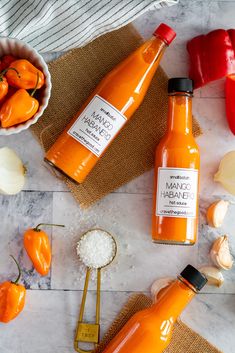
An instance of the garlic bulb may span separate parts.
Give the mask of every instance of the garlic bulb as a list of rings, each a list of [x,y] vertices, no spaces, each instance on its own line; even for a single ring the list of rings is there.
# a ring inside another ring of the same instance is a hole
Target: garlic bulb
[[[13,150],[7,147],[2,147],[4,148],[0,148],[0,193],[5,194],[12,195],[16,194],[21,191],[24,185],[25,181],[25,168],[20,159]]]
[[[235,151],[231,151],[225,155],[222,159],[220,163],[218,172],[214,175],[214,180],[221,183],[226,190],[230,193],[234,195],[235,195]]]
[[[199,271],[205,275],[208,281],[207,284],[219,287],[223,284],[224,280],[223,276],[219,269],[215,267],[211,266],[204,266],[199,269]]]
[[[215,265],[219,268],[226,270],[228,270],[232,268],[233,264],[232,256],[231,256],[229,248],[228,237],[224,235],[215,240],[211,249],[210,254],[212,260]]]
[[[220,200],[215,202],[210,205],[207,211],[207,221],[210,226],[213,227],[217,228],[222,226],[223,222],[224,219],[228,209],[229,203],[228,201]]]
[[[174,278],[170,278],[166,277],[167,278],[162,278],[154,281],[151,287],[151,295],[154,302],[156,302],[160,297],[164,290],[165,289],[174,281]]]

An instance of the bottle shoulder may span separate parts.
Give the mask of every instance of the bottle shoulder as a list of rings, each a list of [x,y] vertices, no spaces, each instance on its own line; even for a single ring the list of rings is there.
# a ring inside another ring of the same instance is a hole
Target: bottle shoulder
[[[156,148],[156,152],[166,151],[183,150],[196,153],[199,153],[199,148],[197,143],[193,135],[176,134],[174,135],[168,134],[163,137],[159,143]]]
[[[135,314],[131,319],[132,323],[132,328],[136,327],[135,333],[135,337],[138,341],[138,337],[142,337],[144,331],[144,341],[142,338],[138,345],[138,348],[143,348],[147,344],[150,348],[157,345],[163,349],[167,347],[170,341],[172,335],[173,327],[175,320],[174,318],[167,315],[162,315],[162,313],[155,311],[152,308],[145,310]],[[152,353],[152,348],[148,351]]]
[[[196,142],[193,137],[185,139],[177,139],[177,140],[169,138],[164,138],[158,145],[156,149],[155,158],[155,168],[160,166],[169,167],[187,168],[200,169],[200,154],[199,149]]]

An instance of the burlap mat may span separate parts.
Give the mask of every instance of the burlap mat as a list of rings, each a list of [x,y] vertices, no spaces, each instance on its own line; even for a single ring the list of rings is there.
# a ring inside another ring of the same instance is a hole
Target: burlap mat
[[[172,340],[168,348],[163,352],[168,353],[223,353],[213,346],[206,340],[198,334],[192,330],[180,321],[175,324]],[[134,314],[139,311],[151,306],[152,302],[150,298],[142,294],[138,294],[132,296],[122,310],[111,326],[98,347],[93,353],[101,353],[106,346],[119,331],[130,318]],[[142,353],[148,353],[147,351]]]
[[[83,48],[74,49],[62,57],[49,64],[49,68],[52,78],[52,96],[48,107],[45,113],[31,129],[46,151],[50,147],[99,82],[103,76],[124,58],[141,44],[142,39],[132,26],[128,26],[109,33],[95,40]],[[114,190],[152,168],[154,164],[154,149],[165,131],[167,108],[167,77],[160,67],[153,80],[144,102],[104,155],[83,184],[79,185],[64,177],[64,180],[82,207],[87,207]],[[193,130],[196,137],[201,133],[198,123],[194,119]]]

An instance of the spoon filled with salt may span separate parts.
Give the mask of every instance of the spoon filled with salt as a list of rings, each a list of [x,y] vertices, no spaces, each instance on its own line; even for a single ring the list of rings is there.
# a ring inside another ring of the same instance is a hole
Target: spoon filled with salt
[[[80,259],[86,267],[86,275],[82,299],[74,344],[75,350],[80,353],[91,352],[94,350],[84,350],[78,347],[80,342],[89,343],[93,343],[96,347],[99,342],[100,318],[100,299],[101,277],[101,269],[109,265],[115,258],[117,251],[117,245],[113,236],[108,231],[97,228],[88,231],[82,235],[77,245],[77,253]],[[83,318],[89,281],[91,272],[92,269],[97,271],[97,287],[96,310],[96,323],[87,323],[83,322]]]

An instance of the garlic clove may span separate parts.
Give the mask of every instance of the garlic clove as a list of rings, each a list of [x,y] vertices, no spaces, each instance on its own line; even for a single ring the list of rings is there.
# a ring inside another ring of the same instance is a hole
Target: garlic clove
[[[215,240],[211,249],[210,254],[211,258],[213,262],[217,267],[221,269],[228,270],[232,268],[233,264],[233,260],[230,252],[228,238],[226,235],[224,235]]]
[[[151,287],[151,296],[154,302],[156,302],[167,288],[174,280],[174,278],[167,277],[165,278],[158,279],[154,281]]]
[[[0,148],[0,193],[5,194],[12,195],[16,194],[22,190],[25,182],[25,167],[20,159],[13,150],[7,147],[2,147],[4,148]]]
[[[224,219],[228,209],[229,203],[228,201],[222,200],[218,200],[210,205],[207,211],[206,217],[207,215],[207,220],[208,224],[212,227],[216,227],[217,228],[222,226]]]
[[[219,166],[219,170],[217,172],[214,176],[214,180],[221,183],[226,190],[230,193],[234,195],[235,195],[235,151],[230,151],[223,157],[221,161]]]
[[[205,275],[208,281],[207,284],[210,285],[219,287],[223,284],[224,280],[224,278],[222,274],[219,269],[213,266],[204,266],[199,269],[199,271]]]

